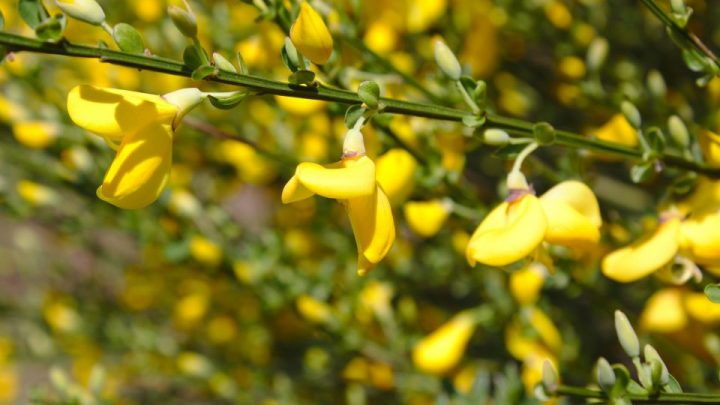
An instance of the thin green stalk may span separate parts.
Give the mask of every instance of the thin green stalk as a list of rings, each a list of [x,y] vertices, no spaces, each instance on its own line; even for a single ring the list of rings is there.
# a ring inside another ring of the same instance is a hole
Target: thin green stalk
[[[663,392],[655,394],[627,394],[626,397],[633,403],[662,404],[720,404],[720,395],[710,394],[686,393],[670,393]],[[587,398],[608,399],[604,392],[597,390],[580,387],[561,385],[553,392],[557,396],[567,396]]]
[[[0,31],[0,45],[5,45],[10,53],[23,51],[77,57],[98,59],[103,62],[180,76],[191,77],[192,70],[179,61],[160,57],[126,53],[118,51],[72,44],[66,41],[56,43],[46,42]],[[220,71],[215,75],[207,77],[206,81],[244,87],[255,91],[260,94],[269,94],[350,104],[362,104],[355,92],[331,88],[299,86],[258,77],[225,71]],[[435,105],[410,102],[388,98],[380,99],[385,105],[384,112],[451,121],[461,121],[468,111]],[[556,144],[573,148],[582,148],[626,158],[630,160],[638,161],[642,159],[642,151],[618,144],[589,138],[566,131],[556,131]],[[711,177],[720,178],[720,169],[692,161],[679,156],[662,155],[658,158],[663,164],[696,172]],[[532,137],[533,123],[492,114],[487,114],[487,126],[503,129],[509,129],[526,134],[525,137]]]

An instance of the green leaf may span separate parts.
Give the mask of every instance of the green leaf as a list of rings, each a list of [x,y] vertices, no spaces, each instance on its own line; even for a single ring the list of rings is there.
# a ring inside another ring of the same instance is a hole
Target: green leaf
[[[212,105],[220,109],[229,109],[233,108],[241,103],[249,94],[248,92],[235,92],[226,96],[209,95],[208,98]]]
[[[0,30],[4,30],[5,21],[4,16],[0,10]]]
[[[695,72],[700,72],[704,71],[709,68],[709,63],[706,57],[694,49],[687,49],[683,49],[682,54],[685,63],[689,69]]]
[[[202,65],[195,69],[192,73],[191,78],[194,80],[199,81],[217,73],[217,71],[215,67],[208,65]]]
[[[313,84],[315,77],[315,73],[311,71],[307,70],[298,70],[290,75],[288,79],[289,83],[296,85],[305,85],[309,86]]]
[[[365,110],[361,105],[357,104],[350,106],[347,110],[345,116],[345,126],[349,129],[353,128],[358,119],[364,114]]]
[[[485,123],[486,119],[484,116],[468,115],[466,115],[462,117],[462,122],[466,127],[475,128],[481,127]]]
[[[43,40],[56,42],[62,39],[67,23],[66,15],[62,14],[58,14],[43,21],[35,28],[35,32],[38,38]]]
[[[128,24],[124,23],[118,23],[113,29],[113,38],[120,49],[125,52],[137,54],[143,54],[145,49],[143,38],[135,28]]]
[[[687,194],[694,186],[697,179],[697,174],[689,172],[676,178],[671,185],[672,190],[675,194],[682,195]]]
[[[301,70],[301,67],[297,58],[295,49],[292,45],[290,41],[286,41],[286,45],[281,49],[281,59],[283,63],[291,72],[295,72]]]
[[[50,16],[40,0],[20,0],[18,4],[18,12],[21,17],[31,28],[35,29],[42,22]]]
[[[704,288],[704,292],[708,299],[714,303],[719,304],[720,304],[720,284],[709,284]]]
[[[358,91],[358,96],[369,108],[373,109],[377,109],[379,105],[380,91],[379,85],[375,82],[371,81],[365,81],[360,84]]]
[[[654,174],[654,166],[653,162],[649,162],[645,163],[637,164],[631,168],[630,175],[631,178],[634,183],[641,183],[646,181],[650,179]]]
[[[239,69],[239,73],[242,74],[247,75],[249,72],[247,65],[242,56],[239,52],[236,55],[237,62]]]
[[[216,52],[213,55],[213,60],[217,68],[221,70],[230,72],[237,73],[237,70],[234,65],[223,56]]]
[[[663,152],[665,148],[667,143],[663,132],[660,128],[656,127],[650,127],[645,133],[646,138],[650,147],[659,154]]]
[[[669,374],[669,379],[667,384],[663,387],[665,391],[665,392],[674,393],[681,393],[683,392],[682,388],[679,383],[675,378],[674,376],[670,375]]]
[[[186,47],[183,53],[183,60],[186,67],[190,70],[194,70],[201,66],[206,65],[207,56],[204,50],[197,45],[193,44]]]
[[[508,159],[517,156],[528,144],[509,144],[504,146],[497,149],[493,152],[493,156],[501,158]]]

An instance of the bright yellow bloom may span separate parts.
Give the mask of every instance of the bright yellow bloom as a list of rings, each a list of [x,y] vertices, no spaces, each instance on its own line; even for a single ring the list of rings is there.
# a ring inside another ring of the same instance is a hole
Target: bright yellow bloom
[[[117,154],[107,172],[102,184],[97,190],[98,197],[120,208],[129,209],[143,208],[157,199],[167,183],[171,166],[173,131],[186,111],[199,103],[203,99],[198,89],[185,89],[162,96],[115,89],[105,89],[87,85],[81,85],[72,89],[68,96],[68,112],[72,120],[79,126],[104,138],[111,144],[117,144]]]
[[[441,199],[436,199],[423,202],[409,202],[404,205],[404,213],[409,226],[416,234],[425,238],[431,237],[438,233],[444,224],[452,210],[452,201]]]
[[[519,304],[524,305],[528,305],[536,303],[539,297],[540,291],[543,286],[547,270],[541,263],[532,263],[532,264],[520,270],[513,272],[510,277],[510,292]]]
[[[307,162],[298,165],[295,174],[288,182],[282,192],[282,203],[289,203],[302,200],[317,194],[321,196],[340,200],[344,205],[348,213],[358,249],[358,272],[361,276],[366,273],[387,254],[395,239],[395,228],[390,203],[385,193],[376,180],[375,163],[363,154],[355,157],[346,155],[340,162],[324,166]]]
[[[414,177],[417,166],[417,162],[413,156],[404,149],[397,148],[389,150],[377,159],[377,180],[380,185],[388,197],[393,206],[397,206],[406,200],[413,191],[415,183]]]
[[[682,304],[682,291],[674,288],[667,288],[654,293],[648,300],[640,318],[640,323],[641,327],[647,330],[663,333],[673,332],[684,328],[687,323],[687,316]]]
[[[566,181],[555,186],[539,199],[527,190],[522,191],[510,201],[504,202],[490,212],[473,234],[467,248],[467,259],[472,267],[477,262],[494,266],[505,266],[524,258],[534,252],[543,241],[579,249],[585,249],[597,243],[600,237],[599,228],[601,221],[597,200],[591,190],[580,181]]]
[[[427,373],[434,374],[445,374],[456,366],[461,359],[464,353],[468,342],[474,331],[476,324],[476,320],[471,312],[466,311],[455,315],[452,319],[424,338],[414,347],[412,354],[413,361],[416,367]]]
[[[49,122],[35,121],[25,121],[12,124],[12,130],[13,134],[18,141],[25,146],[32,149],[43,149],[51,145],[54,141],[59,131],[57,125]]]
[[[300,52],[314,63],[320,65],[325,64],[332,54],[333,46],[333,40],[329,31],[322,18],[307,2],[303,1],[300,6],[300,12],[290,31],[290,37],[294,45]]]
[[[618,143],[626,146],[633,147],[638,144],[637,132],[630,124],[622,114],[616,114],[605,124],[594,132],[596,134],[597,138],[605,141]]]

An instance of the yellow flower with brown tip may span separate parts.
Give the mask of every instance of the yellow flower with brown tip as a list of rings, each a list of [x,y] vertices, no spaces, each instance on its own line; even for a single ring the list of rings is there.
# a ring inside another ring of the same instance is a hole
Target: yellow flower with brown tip
[[[418,369],[430,374],[444,374],[453,369],[460,361],[476,326],[476,318],[472,312],[466,310],[456,315],[429,335],[420,340],[413,350],[412,355],[413,362]]]
[[[293,44],[300,52],[314,63],[320,65],[325,64],[332,54],[333,46],[333,39],[321,16],[307,2],[303,1],[300,6],[300,13],[291,28],[290,35]]]
[[[472,267],[477,262],[493,266],[504,266],[518,261],[530,255],[540,246],[543,241],[582,250],[592,246],[598,242],[601,222],[597,200],[591,190],[580,181],[566,181],[555,186],[538,199],[530,189],[517,189],[512,191],[508,199],[490,212],[472,235],[466,251],[468,261]]]
[[[358,274],[364,275],[389,252],[395,238],[395,228],[390,203],[384,191],[378,184],[374,162],[366,156],[362,136],[359,130],[351,129],[346,137],[341,161],[325,166],[308,162],[301,163],[297,168],[294,175],[285,186],[282,192],[282,203],[289,203],[302,200],[317,194],[324,197],[340,200],[346,208],[357,244],[358,254]]]
[[[97,190],[98,197],[120,208],[129,209],[143,208],[156,200],[167,184],[171,167],[173,132],[186,112],[203,100],[204,96],[198,89],[183,89],[161,96],[117,89],[109,89],[86,85],[74,87],[69,93],[67,102],[68,112],[72,120],[79,126],[104,138],[111,145],[117,149],[117,153],[106,174],[102,184]]]

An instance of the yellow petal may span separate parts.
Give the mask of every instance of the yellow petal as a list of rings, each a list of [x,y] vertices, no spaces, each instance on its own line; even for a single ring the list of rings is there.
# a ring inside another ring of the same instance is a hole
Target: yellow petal
[[[592,190],[586,185],[579,181],[571,180],[559,183],[547,191],[540,197],[541,201],[550,200],[560,200],[568,204],[578,212],[589,219],[594,226],[599,227],[603,225],[598,202]]]
[[[300,183],[308,190],[324,197],[338,199],[348,199],[372,195],[376,189],[375,172],[375,165],[369,157],[364,156],[357,159],[348,159],[343,161],[341,167],[332,166],[326,167],[313,163],[306,162],[298,165],[295,175]],[[300,195],[304,195],[305,191],[300,190]]]
[[[143,208],[156,200],[166,185],[169,177],[172,157],[172,129],[170,123],[164,124],[153,123],[133,134],[129,135],[124,139],[116,156],[107,172],[102,185],[97,190],[98,197],[120,208],[129,209]]]
[[[517,317],[512,321],[506,330],[505,339],[507,349],[512,356],[519,360],[523,360],[534,353],[558,353],[562,347],[562,339],[559,332],[550,318],[540,310],[534,307],[526,307],[521,314],[524,318]]]
[[[51,145],[57,136],[58,132],[58,127],[54,123],[38,121],[25,121],[12,124],[12,130],[13,134],[18,141],[25,146],[32,149],[42,149]]]
[[[390,204],[385,194],[380,187],[376,185],[376,192],[370,195],[349,199],[347,203],[348,213],[358,249],[358,272],[361,276],[366,273],[387,254],[394,241],[395,235],[395,227]]]
[[[306,199],[314,195],[314,193],[305,187],[299,180],[297,175],[293,175],[286,185],[284,187],[282,191],[281,199],[284,204],[286,204]]]
[[[528,395],[532,395],[533,391],[542,380],[545,362],[549,362],[554,370],[556,375],[559,375],[556,357],[545,351],[537,351],[526,357],[523,362],[521,372],[521,379]],[[557,400],[557,398],[542,402],[543,405],[553,405]]]
[[[700,177],[693,192],[686,198],[682,201],[676,204],[677,208],[682,214],[696,216],[710,214],[714,213],[720,209],[720,180],[714,180],[703,177]]]
[[[130,91],[115,89],[108,89],[87,85],[81,85],[72,89],[68,95],[67,106],[70,117],[77,125],[89,131],[114,140],[121,140],[124,135],[134,133],[152,123],[171,123],[176,115],[177,107],[163,100],[160,96]]]
[[[562,340],[561,335],[552,321],[544,312],[537,308],[532,308],[530,315],[530,323],[533,328],[538,334],[544,344],[552,353],[559,353],[562,347]]]
[[[332,53],[333,47],[333,40],[329,31],[322,18],[307,2],[303,1],[300,7],[300,12],[290,31],[290,37],[294,45],[300,52],[314,63],[321,65],[327,62]]]
[[[284,110],[292,114],[303,116],[308,116],[322,110],[327,105],[327,101],[319,100],[304,99],[292,97],[275,96],[275,99],[278,105]]]
[[[560,200],[552,199],[541,199],[541,204],[547,220],[547,228],[545,236],[545,241],[553,244],[557,244],[579,249],[587,249],[593,247],[599,241],[600,235],[598,227],[593,224],[589,218],[584,216],[568,204]]]
[[[410,228],[417,234],[423,237],[428,238],[437,234],[447,219],[452,208],[451,205],[453,203],[440,199],[436,199],[431,201],[421,202],[409,202],[404,205],[404,214]]]
[[[625,118],[622,114],[616,114],[605,124],[595,132],[597,138],[606,141],[613,142],[632,147],[636,146],[638,143],[637,135],[636,131]]]
[[[682,244],[685,250],[689,250],[692,254],[694,261],[701,263],[711,263],[720,260],[720,213],[705,215],[698,218],[692,218],[683,222],[681,229],[681,234]]]
[[[547,226],[547,221],[540,202],[536,196],[528,194],[511,203],[504,202],[492,212],[481,224],[472,236],[467,249],[468,259],[472,265],[474,261],[493,266],[502,266],[510,264],[524,258],[537,248],[544,238]]]
[[[710,301],[704,293],[700,292],[698,293],[687,293],[685,296],[685,306],[690,316],[705,324],[713,324],[720,321],[720,305]]]
[[[708,164],[712,166],[720,166],[720,135],[719,135],[707,130],[701,129],[698,133],[698,140],[705,159]]]
[[[678,251],[678,239],[680,227],[680,219],[673,218],[659,226],[653,235],[636,242],[630,246],[619,249],[605,256],[602,263],[602,271],[607,277],[619,282],[630,282],[635,281],[654,272],[670,262]]]
[[[510,276],[510,290],[512,295],[520,305],[528,305],[537,302],[541,288],[542,289],[547,272],[544,266],[538,263],[534,263],[522,269],[514,272]]]
[[[678,331],[684,328],[687,322],[687,317],[682,304],[682,296],[680,290],[673,288],[666,288],[655,293],[649,298],[643,311],[640,318],[640,323],[641,327],[649,331],[664,333],[669,333]]]
[[[417,161],[410,153],[403,149],[391,149],[377,159],[377,180],[394,206],[399,205],[407,199],[414,187],[414,176],[417,166]]]
[[[427,373],[434,374],[443,374],[448,372],[458,364],[464,353],[468,342],[474,330],[476,323],[472,314],[468,312],[461,312],[429,335],[425,337],[414,347],[412,355],[413,361],[417,368]]]

